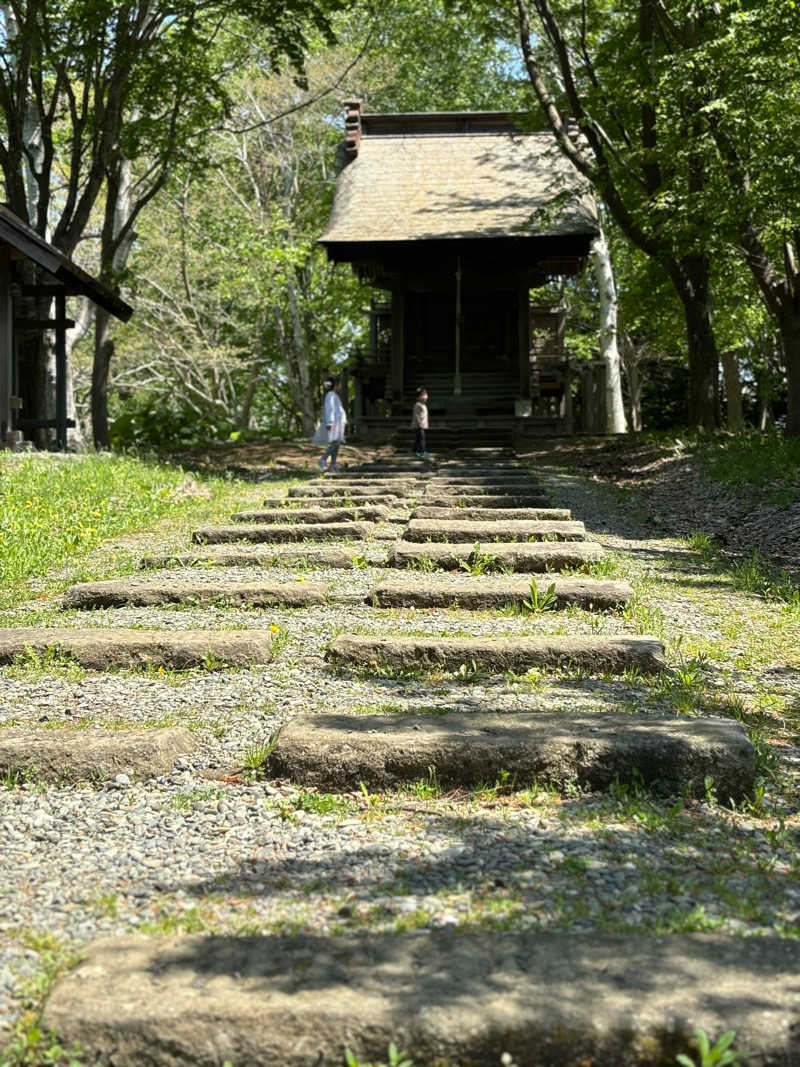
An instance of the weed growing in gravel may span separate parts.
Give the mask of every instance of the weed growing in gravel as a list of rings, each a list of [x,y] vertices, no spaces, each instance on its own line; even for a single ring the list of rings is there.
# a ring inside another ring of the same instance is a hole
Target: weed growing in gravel
[[[26,947],[38,954],[39,970],[22,981],[18,994],[23,1010],[13,1029],[10,1042],[0,1052],[0,1067],[41,1067],[48,1064],[60,1067],[82,1067],[80,1046],[76,1045],[71,1049],[66,1049],[54,1032],[41,1028],[41,1014],[45,1000],[56,980],[66,971],[80,961],[80,955],[70,943],[57,939],[48,932],[26,931],[22,939]]]
[[[469,791],[475,801],[487,801],[492,800],[502,795],[507,795],[515,791],[517,783],[517,777],[515,773],[501,769],[494,783],[481,783]]]
[[[689,911],[682,910],[678,905],[663,914],[659,924],[659,932],[678,933],[710,933],[719,930],[724,924],[724,919],[719,916],[709,914],[704,905],[698,905]]]
[[[7,789],[12,790],[24,786],[30,791],[42,793],[46,792],[47,783],[37,772],[35,768],[29,767],[22,768],[16,767],[7,767],[0,778],[0,785]]]
[[[755,593],[769,600],[779,601],[800,612],[800,588],[792,578],[784,571],[776,572],[763,562],[756,549],[747,560],[733,563],[728,569],[735,589],[742,591]]]
[[[501,569],[501,563],[496,556],[481,551],[480,544],[476,541],[467,559],[460,561],[460,568],[473,576],[479,576],[485,573]]]
[[[681,656],[675,666],[670,670],[657,675],[651,684],[655,694],[681,715],[690,715],[699,713],[709,698],[707,687],[707,657],[701,653],[694,657],[686,658]]]
[[[431,573],[437,569],[434,561],[428,557],[421,557],[410,559],[407,564],[407,569],[410,570],[425,573]]]
[[[537,615],[547,611],[555,610],[557,606],[557,598],[555,590],[555,583],[552,583],[540,594],[535,577],[530,582],[530,594],[528,599],[523,600],[522,605],[523,613],[527,615]]]
[[[681,1067],[734,1067],[743,1063],[750,1053],[734,1050],[732,1046],[736,1036],[734,1031],[729,1031],[724,1034],[712,1045],[710,1040],[704,1030],[700,1029],[696,1031],[694,1044],[699,1057],[699,1063],[688,1055],[682,1053],[677,1056],[676,1061]]]
[[[200,805],[214,801],[218,801],[223,795],[223,791],[217,787],[198,788],[187,791],[174,793],[169,805],[176,810],[191,810]]]
[[[758,550],[754,550],[747,559],[733,560],[724,555],[718,543],[707,533],[699,530],[690,536],[689,545],[699,553],[704,563],[713,568],[716,573],[730,578],[733,588],[739,591],[753,593],[767,600],[782,603],[791,611],[800,613],[800,589],[796,580],[784,570],[777,570],[763,560]]]
[[[630,626],[634,633],[642,635],[650,635],[661,638],[665,637],[666,627],[663,613],[657,607],[643,602],[637,594],[623,607],[621,614],[624,621]]]
[[[86,671],[70,656],[61,651],[58,646],[50,646],[41,654],[27,645],[14,659],[13,663],[9,666],[2,668],[2,673],[5,677],[25,681],[35,681],[47,677],[54,677],[69,681],[79,681],[86,676]]]
[[[272,653],[276,658],[285,648],[289,641],[289,632],[286,627],[273,624],[269,628],[273,635],[272,646]]]
[[[143,934],[155,936],[166,936],[178,934],[205,933],[213,929],[213,921],[196,907],[181,910],[179,915],[162,910],[154,919],[143,922],[136,928]]]
[[[443,795],[444,790],[439,780],[437,769],[434,765],[429,765],[428,770],[427,777],[416,782],[410,783],[403,787],[403,791],[419,800],[429,800],[437,798]]]
[[[504,678],[507,684],[522,686],[531,691],[540,691],[547,687],[548,679],[546,673],[539,668],[532,667],[522,674],[518,674],[512,670],[506,671]]]
[[[302,791],[296,796],[281,802],[279,806],[282,815],[284,811],[289,815],[296,811],[302,811],[321,816],[333,815],[338,818],[343,818],[351,813],[351,803],[347,797],[336,794]]]
[[[281,731],[281,727],[270,734],[266,741],[252,745],[246,750],[243,760],[243,769],[247,776],[255,778],[263,776],[270,758],[278,742]]]
[[[484,680],[487,676],[486,672],[478,667],[474,659],[467,663],[462,663],[453,673],[454,680],[471,684]]]
[[[387,1051],[387,1060],[379,1063],[370,1063],[360,1060],[349,1048],[345,1048],[344,1053],[344,1061],[345,1067],[414,1067],[413,1061],[407,1057],[406,1053],[398,1050],[397,1046],[391,1041]]]

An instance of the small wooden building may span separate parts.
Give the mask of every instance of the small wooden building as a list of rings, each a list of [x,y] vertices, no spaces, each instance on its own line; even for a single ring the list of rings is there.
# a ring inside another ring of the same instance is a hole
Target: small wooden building
[[[559,151],[550,132],[526,132],[521,117],[506,113],[364,114],[358,101],[347,104],[345,146],[330,219],[320,240],[332,261],[350,263],[361,280],[379,293],[371,305],[370,351],[359,355],[353,376],[356,381],[355,423],[367,433],[388,422],[405,425],[418,385],[429,390],[431,412],[438,426],[538,425],[542,432],[571,432],[574,422],[569,368],[563,353],[563,310],[532,306],[530,292],[555,276],[572,276],[582,271],[598,228],[595,202],[586,184]]]
[[[104,308],[120,320],[127,321],[134,311],[131,307],[37,234],[5,206],[0,205],[0,447],[14,446],[40,429],[54,429],[58,448],[66,448],[67,428],[75,424],[67,416],[67,376],[66,331],[75,324],[66,315],[66,297],[82,295]],[[49,330],[54,332],[55,375],[52,418],[34,410],[34,398],[41,393],[34,378],[36,370],[26,359],[20,340],[33,332]]]

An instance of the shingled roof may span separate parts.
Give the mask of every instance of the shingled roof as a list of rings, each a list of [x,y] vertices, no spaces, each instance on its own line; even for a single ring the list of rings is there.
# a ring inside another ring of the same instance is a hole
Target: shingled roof
[[[430,113],[406,115],[359,115],[361,129],[348,131],[348,153],[351,158],[338,177],[333,207],[327,227],[320,240],[325,245],[527,237],[594,236],[598,230],[596,204],[585,182],[558,149],[550,132],[523,133],[513,114],[493,113]]]

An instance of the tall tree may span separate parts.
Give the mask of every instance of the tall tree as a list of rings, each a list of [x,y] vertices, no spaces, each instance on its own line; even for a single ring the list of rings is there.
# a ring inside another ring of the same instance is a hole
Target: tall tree
[[[689,422],[694,427],[711,427],[717,423],[718,356],[713,327],[710,282],[712,260],[708,238],[708,145],[701,113],[707,102],[705,87],[689,74],[678,89],[667,91],[667,78],[673,74],[673,56],[661,33],[656,10],[665,6],[658,0],[627,0],[623,4],[532,0],[540,31],[534,43],[527,0],[517,0],[520,41],[529,78],[541,107],[562,151],[594,186],[620,229],[638,248],[661,264],[670,278],[684,309],[689,368]],[[683,0],[678,5],[684,39],[700,42],[708,32],[709,7]]]
[[[191,416],[221,432],[245,428],[265,417],[286,429],[312,433],[323,375],[344,355],[365,319],[360,309],[363,298],[349,270],[330,264],[316,243],[331,202],[340,108],[335,96],[324,92],[353,61],[349,49],[320,50],[307,62],[309,92],[301,94],[289,75],[267,76],[253,64],[228,77],[227,86],[233,105],[224,127],[208,136],[208,169],[180,168],[153,206],[131,260],[140,312],[138,330],[124,329],[119,336],[121,362],[116,380],[122,389],[133,377],[160,403],[180,406]]]
[[[611,257],[605,235],[602,231],[592,244],[592,256],[597,284],[600,319],[599,341],[600,345],[600,355],[606,368],[605,402],[607,431],[611,433],[625,433],[627,428],[622,396],[620,352],[618,346],[618,306],[615,279]]]
[[[9,207],[67,255],[73,255],[107,181],[119,183],[121,160],[156,157],[155,186],[159,173],[183,147],[178,120],[190,116],[188,127],[197,131],[197,116],[209,107],[225,107],[225,98],[218,82],[226,56],[216,46],[222,25],[232,20],[238,24],[240,47],[247,49],[253,36],[245,31],[246,21],[266,28],[261,63],[272,69],[285,58],[300,70],[307,45],[309,26],[330,35],[329,15],[341,0],[209,0],[201,5],[188,0],[127,0],[121,4],[109,0],[9,0],[0,9],[0,106],[5,132],[0,138],[0,159]],[[35,355],[33,414],[44,411],[48,393],[45,349]],[[135,220],[135,209],[110,240],[119,250]],[[114,272],[113,253],[102,268],[106,281]],[[165,155],[164,130],[173,138]],[[47,307],[41,307],[37,317],[47,317]]]
[[[710,101],[702,116],[717,151],[721,175],[717,217],[731,243],[739,250],[780,336],[787,374],[787,434],[800,435],[800,172],[797,165],[797,147],[800,142],[800,59],[796,48],[786,46],[800,34],[800,10],[794,0],[721,0],[714,7],[714,33],[692,57],[698,75],[709,88]],[[661,31],[669,41],[679,41],[680,29],[661,16]]]

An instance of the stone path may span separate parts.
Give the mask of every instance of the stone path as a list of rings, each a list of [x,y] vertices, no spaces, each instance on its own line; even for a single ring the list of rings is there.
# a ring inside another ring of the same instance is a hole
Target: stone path
[[[580,912],[559,934],[540,921],[541,901],[570,900],[580,878],[595,878],[597,900],[638,902],[627,893],[627,872],[661,871],[693,864],[691,847],[630,844],[624,866],[610,857],[619,828],[590,848],[531,798],[567,798],[589,791],[637,799],[645,787],[679,809],[694,797],[744,805],[755,789],[756,756],[744,729],[730,717],[675,715],[641,697],[643,684],[670,686],[661,636],[630,629],[636,591],[608,574],[608,558],[577,517],[521,466],[393,462],[297,485],[223,526],[194,530],[195,549],[145,555],[141,565],[164,573],[72,586],[63,599],[68,625],[0,631],[0,662],[55,653],[98,674],[60,681],[43,729],[33,682],[5,682],[35,714],[0,733],[0,772],[14,786],[5,823],[6,864],[14,873],[16,923],[57,929],[81,944],[107,933],[50,995],[44,1019],[91,1064],[342,1065],[348,1043],[366,1060],[384,1059],[389,1041],[403,1043],[416,1066],[470,1064],[495,1067],[506,1052],[518,1066],[671,1063],[699,1025],[714,1033],[733,1027],[766,1065],[800,1063],[799,961],[790,942],[610,935]],[[498,912],[453,912],[458,896],[480,885],[481,899],[505,902]],[[25,955],[12,949],[0,966],[0,992],[25,971]],[[390,921],[390,935],[352,921],[364,912]],[[319,936],[295,937],[292,915],[302,912]],[[0,880],[0,931],[16,928],[10,916]],[[519,900],[527,901],[512,934],[502,928]],[[510,805],[484,819],[481,798]],[[66,722],[71,700],[92,725]],[[165,685],[158,668],[190,673]],[[772,890],[791,896],[773,867]]]

